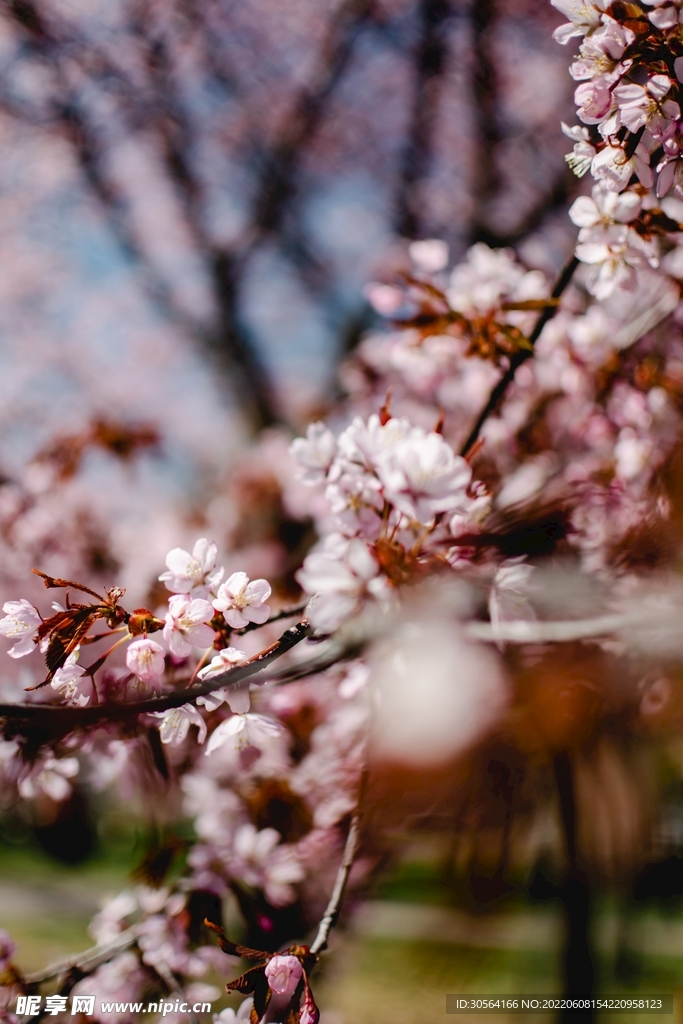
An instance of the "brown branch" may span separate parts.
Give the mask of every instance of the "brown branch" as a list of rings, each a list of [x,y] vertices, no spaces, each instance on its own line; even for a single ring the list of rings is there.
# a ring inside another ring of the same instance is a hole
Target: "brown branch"
[[[533,348],[546,324],[553,318],[558,309],[558,305],[551,305],[543,309],[529,338],[531,349],[521,349],[511,358],[509,367],[502,376],[491,392],[486,404],[479,415],[460,451],[461,456],[466,456],[471,450],[478,438],[481,430],[487,419],[496,411],[508,388],[514,379],[517,369],[529,358],[533,355]],[[559,298],[563,293],[571,280],[579,262],[576,256],[572,256],[561,273],[551,293],[551,298]]]
[[[58,737],[78,728],[90,728],[106,722],[122,722],[141,714],[161,712],[196,702],[197,697],[209,694],[226,686],[232,686],[262,671],[311,634],[311,629],[307,620],[303,620],[285,631],[275,643],[251,658],[189,689],[172,692],[161,697],[126,703],[111,702],[83,707],[73,707],[66,705],[34,704],[0,704],[0,717],[20,726],[29,726],[45,732],[47,736]],[[14,728],[14,733],[20,732],[22,728]]]
[[[360,782],[358,799],[356,807],[349,829],[341,862],[339,866],[330,898],[323,916],[319,924],[316,936],[311,945],[311,952],[318,955],[327,949],[330,932],[337,922],[340,914],[343,900],[349,878],[359,846],[361,819],[361,810],[368,778],[368,768],[364,767]]]
[[[316,936],[311,946],[311,952],[317,954],[323,952],[327,947],[330,932],[338,920],[345,890],[358,847],[360,827],[360,819],[357,812],[352,819],[344,850],[342,861],[338,870],[333,889],[328,905],[320,922]]]

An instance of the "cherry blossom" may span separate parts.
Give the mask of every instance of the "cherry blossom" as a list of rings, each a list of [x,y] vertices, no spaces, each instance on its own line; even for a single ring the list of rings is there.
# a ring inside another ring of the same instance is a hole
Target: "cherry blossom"
[[[222,722],[213,732],[210,737],[205,751],[206,755],[211,755],[230,739],[238,750],[252,745],[256,745],[258,741],[279,735],[283,728],[280,723],[261,715],[250,713],[234,713],[231,717]],[[225,698],[230,703],[229,696]]]
[[[580,81],[596,77],[607,84],[611,84],[627,69],[618,64],[626,49],[636,38],[632,30],[605,16],[601,25],[585,39],[580,48],[580,58],[571,65],[570,71],[573,78]]]
[[[191,725],[198,726],[198,740],[200,744],[204,743],[207,733],[207,727],[203,718],[194,705],[186,704],[178,708],[173,708],[164,712],[153,712],[154,717],[161,718],[161,723],[159,731],[162,742],[166,744],[179,745],[186,739]]]
[[[292,996],[302,976],[303,970],[300,960],[296,957],[291,955],[276,955],[270,959],[265,969],[266,978],[271,989],[279,995]]]
[[[143,681],[152,684],[158,683],[165,670],[165,653],[163,648],[155,641],[148,638],[141,638],[129,644],[126,653],[126,662],[127,666],[133,674]]]
[[[165,583],[167,589],[177,594],[190,594],[198,598],[207,598],[209,590],[218,586],[223,574],[223,568],[211,573],[216,564],[217,545],[201,537],[194,545],[192,554],[181,548],[175,548],[169,552],[166,559],[167,571],[159,575],[159,580]]]
[[[577,199],[569,209],[568,214],[573,223],[583,229],[595,227],[599,225],[606,226],[617,223],[627,224],[636,219],[642,208],[642,197],[634,191],[628,191],[619,193],[608,190],[603,185],[599,184],[592,188],[592,198],[583,195]],[[582,241],[587,237],[579,232],[579,240]]]
[[[274,828],[257,829],[253,824],[249,823],[241,826],[235,833],[229,858],[231,870],[248,885],[262,888],[273,905],[282,906],[291,900],[294,885],[303,880],[304,872],[296,851],[291,845],[281,843],[281,836]]]
[[[595,81],[581,83],[577,88],[574,96],[579,118],[586,124],[599,124],[611,110],[613,103],[613,95],[608,82],[603,79]]]
[[[178,657],[183,657],[191,653],[193,646],[205,648],[213,644],[215,634],[212,628],[205,624],[210,621],[214,613],[212,606],[208,601],[197,598],[192,599],[183,595],[174,595],[169,600],[169,610],[166,616],[163,633],[164,639],[168,641],[171,652]]]
[[[649,163],[649,155],[643,144],[639,143],[632,157],[628,158],[624,150],[617,146],[608,145],[595,155],[591,165],[591,171],[596,180],[603,182],[606,188],[618,192],[622,191],[627,187],[634,172],[646,188],[650,188],[654,180],[654,176]]]
[[[526,271],[515,259],[511,249],[492,249],[483,243],[477,243],[468,250],[465,261],[453,268],[446,293],[451,307],[467,316],[488,313],[492,309],[500,305],[503,300],[513,299],[520,300],[541,297],[547,294],[547,284],[543,276],[535,271]]]
[[[77,648],[68,657],[62,667],[56,670],[51,681],[52,688],[58,691],[64,700],[77,706],[84,706],[88,704],[91,696],[83,693],[78,693],[79,684],[86,671],[83,667],[77,664],[80,652]]]
[[[655,244],[644,239],[626,226],[614,224],[610,226],[599,226],[582,229],[583,236],[576,248],[577,258],[591,267],[587,277],[587,288],[599,300],[607,299],[617,288],[633,290],[637,284],[636,270],[649,266],[656,267],[659,261]]]
[[[471,468],[465,460],[455,455],[451,447],[439,434],[425,432],[416,427],[405,439],[384,453],[378,466],[378,473],[384,487],[385,498],[407,516],[424,525],[430,524],[436,514],[450,510],[454,512],[465,504],[467,487],[471,478]]]
[[[659,74],[651,76],[646,85],[631,83],[619,85],[613,90],[619,113],[619,122],[630,131],[635,133],[646,125],[652,134],[661,133],[666,128],[668,120],[676,120],[680,118],[680,107],[676,101],[663,99],[672,87],[672,80],[666,75]]]
[[[290,454],[300,468],[300,478],[306,483],[313,484],[322,481],[325,477],[334,458],[336,451],[336,441],[333,434],[323,422],[309,424],[305,438],[298,438],[293,441],[290,447]]]
[[[564,45],[572,38],[589,34],[597,29],[602,24],[602,13],[609,5],[608,0],[551,0],[552,5],[569,19],[567,23],[560,26],[553,33],[554,39]]]
[[[566,155],[565,160],[577,177],[583,177],[590,169],[597,150],[591,142],[589,130],[582,126],[569,126],[561,121],[561,127],[563,134],[573,140],[575,144],[572,153]]]
[[[18,788],[20,795],[26,799],[30,799],[44,793],[56,801],[62,801],[71,793],[71,786],[68,780],[78,775],[80,765],[77,759],[73,757],[58,758],[49,755],[35,763],[29,773],[19,783]]]
[[[439,239],[427,239],[419,241],[412,242],[409,247],[410,258],[418,269],[423,272],[429,274],[437,273],[447,267],[449,256],[448,244]]]
[[[32,652],[35,648],[35,638],[36,631],[42,620],[34,606],[27,600],[22,598],[18,601],[9,601],[3,604],[3,610],[6,614],[4,618],[0,619],[0,635],[4,636],[9,639],[18,639],[8,653],[13,658],[19,658]]]
[[[235,572],[219,588],[217,596],[213,602],[213,606],[217,611],[222,612],[225,620],[232,628],[238,629],[243,628],[251,623],[263,624],[270,616],[270,607],[265,603],[271,594],[271,585],[264,579],[250,580],[245,572]]]
[[[363,594],[381,595],[386,585],[379,574],[380,570],[378,562],[365,543],[361,539],[348,540],[340,535],[332,535],[326,539],[325,547],[308,555],[297,575],[297,580],[307,593],[315,596],[308,609],[309,619],[318,631],[325,632],[334,629],[348,616],[359,608]]]

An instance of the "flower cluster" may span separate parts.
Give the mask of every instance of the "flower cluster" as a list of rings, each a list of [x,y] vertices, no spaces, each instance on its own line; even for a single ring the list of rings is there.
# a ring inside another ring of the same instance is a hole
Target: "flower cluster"
[[[588,288],[599,300],[607,297],[616,289],[634,289],[638,269],[659,266],[658,236],[679,231],[679,224],[656,207],[658,202],[671,192],[683,199],[683,142],[681,114],[683,70],[683,48],[680,38],[680,5],[669,0],[644,0],[638,3],[609,3],[597,0],[551,0],[570,21],[556,30],[555,37],[561,44],[580,37],[579,53],[569,69],[576,83],[575,99],[580,126],[562,128],[575,145],[567,161],[578,176],[590,171],[596,182],[591,208],[580,198],[570,210],[570,218],[581,228],[576,256],[590,267],[587,279]]]
[[[357,416],[337,439],[321,422],[310,425],[306,438],[298,438],[291,447],[292,456],[302,469],[302,479],[311,484],[324,484],[334,529],[326,537],[323,545],[307,556],[297,578],[306,592],[315,596],[309,612],[312,623],[318,630],[329,632],[360,607],[367,596],[380,601],[391,600],[398,587],[412,581],[438,563],[447,568],[450,559],[457,558],[457,535],[465,522],[475,528],[489,507],[485,488],[473,481],[469,462],[457,455],[441,434],[412,425],[406,417],[393,418],[385,408],[382,414],[373,414],[366,421]]]
[[[24,657],[38,648],[46,655],[47,677],[42,685],[49,684],[66,703],[82,707],[99,698],[96,675],[119,645],[126,644],[125,662],[128,672],[119,673],[116,683],[122,692],[132,683],[137,692],[157,693],[162,689],[168,668],[181,663],[198,651],[204,651],[195,670],[204,679],[208,673],[200,667],[215,648],[218,652],[207,672],[223,671],[246,657],[225,644],[233,630],[266,623],[271,612],[267,600],[272,590],[265,578],[251,581],[245,572],[234,572],[223,582],[224,568],[216,569],[217,546],[201,537],[190,552],[177,548],[167,555],[168,570],[158,578],[172,592],[166,608],[157,609],[157,614],[144,607],[128,612],[120,604],[125,591],[113,587],[103,596],[84,585],[39,574],[48,588],[74,589],[95,598],[97,603],[77,604],[68,600],[65,608],[55,602],[53,615],[46,618],[25,598],[3,604],[5,615],[0,621],[0,635],[14,641],[9,653],[14,659]],[[115,634],[121,634],[115,644],[87,668],[78,663],[82,646]],[[163,733],[165,741],[188,729],[178,726]],[[91,632],[94,626],[104,622],[111,632]],[[147,634],[161,632],[166,647]],[[187,721],[181,710],[174,712],[174,721]],[[111,672],[106,682],[111,686]]]

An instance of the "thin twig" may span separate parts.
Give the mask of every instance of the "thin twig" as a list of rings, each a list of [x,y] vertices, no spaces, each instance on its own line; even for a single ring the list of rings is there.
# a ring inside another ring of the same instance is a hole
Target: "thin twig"
[[[494,413],[514,378],[517,370],[525,361],[533,355],[533,348],[546,324],[552,319],[557,311],[558,306],[553,305],[545,308],[539,317],[535,326],[529,338],[531,349],[521,349],[511,358],[509,367],[491,392],[486,404],[482,410],[460,452],[463,457],[468,454],[478,439],[481,430],[488,417]],[[551,293],[551,298],[560,298],[570,281],[580,261],[573,255],[561,273]]]
[[[343,857],[337,873],[333,890],[327,907],[319,925],[317,934],[311,946],[311,952],[318,954],[324,951],[327,947],[329,935],[339,916],[342,902],[351,869],[353,865],[358,846],[360,827],[360,816],[357,811],[352,819],[345,846]]]
[[[100,943],[82,952],[55,962],[42,970],[24,975],[24,981],[29,985],[38,985],[61,975],[75,968],[81,971],[95,968],[115,954],[128,948],[136,942],[141,932],[140,925],[136,924],[123,932],[114,939],[107,943]]]
[[[469,622],[465,628],[465,635],[472,640],[487,642],[503,641],[522,644],[555,642],[560,643],[606,636],[634,626],[643,621],[642,613],[631,614],[616,614],[596,617],[591,619],[548,622],[528,621],[516,621],[500,623],[494,626],[490,623],[480,622]]]

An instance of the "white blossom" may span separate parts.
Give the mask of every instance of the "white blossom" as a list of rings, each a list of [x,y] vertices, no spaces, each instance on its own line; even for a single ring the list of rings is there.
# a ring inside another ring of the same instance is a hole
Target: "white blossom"
[[[647,188],[652,187],[654,176],[649,164],[649,155],[641,142],[633,155],[629,160],[624,150],[617,146],[606,145],[593,159],[591,166],[592,173],[596,180],[602,181],[607,189],[618,192],[623,191],[627,186],[633,174],[637,175],[640,182]]]
[[[409,436],[383,454],[378,466],[378,474],[383,485],[385,499],[406,515],[421,524],[426,525],[432,522],[436,514],[447,511],[455,512],[466,503],[466,491],[471,479],[471,468],[464,458],[456,455],[441,435],[433,432],[428,433],[415,427]]]
[[[167,571],[159,575],[159,580],[165,583],[167,589],[177,594],[192,594],[196,597],[206,597],[211,589],[218,585],[223,575],[223,568],[213,573],[217,555],[217,545],[201,537],[195,544],[191,554],[184,549],[176,548],[169,552],[166,559]]]
[[[321,422],[315,422],[308,426],[305,438],[298,438],[293,441],[289,450],[291,456],[300,468],[298,478],[309,484],[316,484],[325,478],[336,453],[337,445],[335,437],[326,425]]]
[[[185,739],[192,724],[198,727],[198,741],[201,745],[206,740],[207,730],[205,721],[193,704],[186,704],[177,708],[173,708],[163,712],[153,712],[154,717],[161,718],[161,724],[159,729],[161,741],[166,744],[180,745]]]
[[[209,755],[231,739],[237,749],[243,749],[249,746],[258,746],[257,741],[280,735],[284,727],[274,720],[261,715],[250,713],[236,713],[221,723],[214,731],[209,739],[205,753]]]
[[[628,223],[634,220],[639,214],[642,208],[642,197],[636,192],[630,190],[620,193],[609,190],[603,185],[597,183],[592,190],[592,197],[582,196],[576,199],[569,210],[569,216],[573,223],[581,228],[591,228],[601,225],[606,226],[616,223]],[[580,231],[578,240],[582,241],[582,236]]]
[[[216,598],[213,602],[213,607],[222,613],[229,626],[238,629],[247,626],[250,622],[261,624],[266,622],[270,614],[270,607],[265,603],[272,592],[270,585],[265,579],[250,580],[245,572],[235,572],[220,587]]]
[[[56,801],[64,801],[71,792],[71,786],[68,780],[78,774],[80,764],[76,758],[70,757],[58,759],[52,756],[48,756],[35,764],[28,775],[18,783],[19,795],[26,799],[30,799],[44,793]]]
[[[637,283],[637,270],[650,266],[657,267],[658,260],[654,243],[644,239],[626,225],[615,224],[610,226],[600,226],[582,229],[582,239],[576,247],[576,255],[579,260],[590,265],[586,280],[588,289],[600,302],[607,298],[617,289],[633,290]]]
[[[570,20],[556,29],[553,34],[553,38],[558,42],[564,45],[573,37],[586,35],[594,31],[601,25],[602,13],[609,4],[608,0],[551,0],[551,4]]]
[[[76,706],[86,706],[91,698],[86,694],[77,692],[82,678],[85,674],[85,669],[77,663],[81,648],[76,648],[68,657],[63,666],[56,670],[51,680],[51,686],[54,690],[58,691],[64,700]]]
[[[307,611],[308,616],[315,629],[321,632],[331,631],[357,609],[362,598],[367,593],[378,593],[383,584],[381,577],[379,563],[362,539],[347,540],[339,535],[331,535],[327,539],[323,548],[308,555],[296,577],[305,592],[315,596]]]
[[[249,690],[249,682],[246,680],[237,686],[219,689],[197,698],[197,703],[206,707],[208,711],[213,711],[226,702],[233,713],[238,714],[247,712],[250,705]],[[198,674],[199,678],[205,681],[223,673],[235,666],[247,660],[247,654],[233,647],[229,647],[220,651],[212,660],[210,664],[200,670]]]
[[[0,619],[0,635],[17,641],[8,653],[12,658],[19,658],[32,652],[35,648],[34,636],[42,620],[34,606],[25,598],[18,601],[9,601],[3,604],[3,610],[6,614],[4,618]]]
[[[191,653],[193,646],[204,648],[209,647],[213,644],[215,634],[212,628],[207,624],[213,617],[214,612],[211,603],[203,599],[196,598],[192,599],[179,593],[169,599],[169,610],[166,616],[163,637],[168,641],[171,652],[177,656],[184,657]]]
[[[165,671],[165,653],[163,648],[155,641],[148,638],[141,638],[129,644],[126,653],[126,664],[130,671],[141,680],[150,683],[157,683]]]

